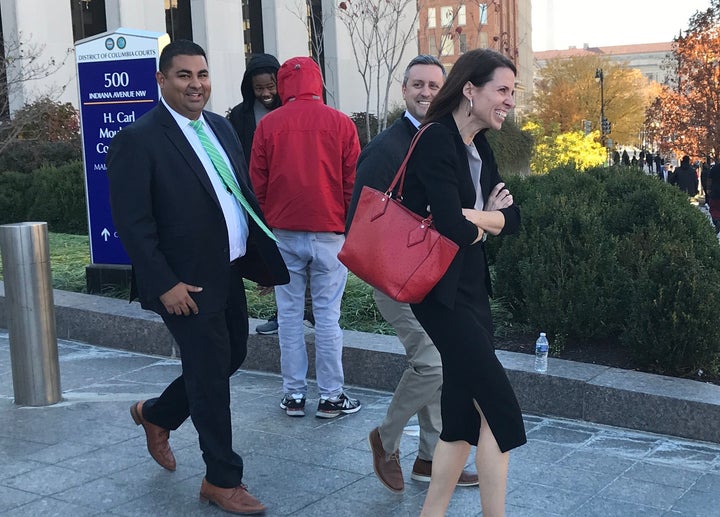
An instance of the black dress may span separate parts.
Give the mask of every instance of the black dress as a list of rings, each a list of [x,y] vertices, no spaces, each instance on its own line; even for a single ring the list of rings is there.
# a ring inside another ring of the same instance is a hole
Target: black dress
[[[412,305],[413,312],[440,352],[443,365],[443,381],[441,411],[443,426],[440,439],[449,442],[462,440],[477,446],[481,421],[473,401],[477,401],[491,428],[500,448],[504,452],[524,444],[526,439],[521,410],[503,367],[495,355],[493,343],[493,329],[489,303],[490,279],[483,243],[471,244],[477,237],[477,228],[462,216],[461,209],[474,207],[476,196],[464,144],[453,118],[449,115],[432,126],[422,136],[409,162],[404,194],[404,205],[425,217],[430,206],[436,228],[461,246],[458,254],[445,275],[422,303]],[[494,186],[501,181],[492,152],[483,133],[479,133],[473,140],[483,162],[480,182],[485,202]],[[514,205],[502,211],[505,217],[504,233],[515,233],[519,227],[519,208]]]

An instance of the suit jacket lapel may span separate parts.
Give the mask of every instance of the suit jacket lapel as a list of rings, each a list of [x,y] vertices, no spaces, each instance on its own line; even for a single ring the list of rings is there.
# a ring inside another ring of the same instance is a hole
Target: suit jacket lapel
[[[163,104],[159,103],[157,106],[157,112],[160,122],[171,145],[175,147],[179,153],[186,161],[192,170],[196,175],[205,189],[220,208],[220,204],[207,172],[197,155],[173,117]]]

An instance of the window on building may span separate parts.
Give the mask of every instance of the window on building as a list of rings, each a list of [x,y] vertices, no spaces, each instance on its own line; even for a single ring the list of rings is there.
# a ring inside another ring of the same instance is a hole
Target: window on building
[[[459,51],[458,49],[459,54],[463,54],[463,53],[467,52],[467,35],[464,33],[462,33],[458,35],[458,41]]]
[[[454,21],[454,14],[453,7],[449,6],[442,6],[440,12],[441,18],[441,22],[443,27],[449,27],[453,25]]]
[[[430,37],[428,40],[428,53],[433,56],[437,56],[438,52],[437,45],[436,41],[434,37]]]
[[[307,16],[308,38],[308,43],[310,54],[318,64],[324,77],[325,76],[324,47],[323,33],[324,34],[322,0],[312,0],[307,3]]]
[[[242,0],[243,29],[244,45],[244,53],[247,60],[253,54],[264,53],[264,42],[261,1],[259,0]]]
[[[190,4],[191,0],[164,0],[165,8],[166,30],[169,35],[171,40],[184,39],[193,40],[192,29],[192,20]]]
[[[428,28],[435,28],[436,26],[436,8],[428,8]]]
[[[464,5],[460,5],[458,9],[457,20],[457,25],[461,26],[465,26],[466,24],[466,6]]]
[[[75,41],[96,35],[107,31],[106,15],[105,4],[105,0],[70,0],[73,37]]]
[[[479,5],[479,21],[481,25],[486,25],[487,23],[487,8],[488,8],[487,4],[482,3],[480,4]]]
[[[454,54],[454,40],[448,36],[443,38],[442,45],[441,56],[449,56]]]
[[[488,33],[484,32],[480,32],[478,36],[478,41],[479,47],[477,48],[488,48]]]

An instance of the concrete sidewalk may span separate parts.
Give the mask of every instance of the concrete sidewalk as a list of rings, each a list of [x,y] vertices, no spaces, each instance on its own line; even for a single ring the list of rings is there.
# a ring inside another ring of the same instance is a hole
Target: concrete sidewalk
[[[194,429],[189,421],[170,436],[179,465],[173,474],[158,467],[145,451],[144,434],[131,420],[128,409],[133,401],[156,395],[181,371],[177,360],[100,347],[64,340],[58,342],[63,402],[44,408],[19,407],[13,403],[8,334],[0,329],[0,514],[7,516],[139,516],[228,515],[198,503],[199,486],[204,470]],[[507,516],[711,516],[720,514],[720,445],[569,420],[525,415],[529,443],[511,454]],[[246,468],[245,484],[267,507],[269,516],[418,516],[428,485],[408,479],[417,448],[417,422],[409,424],[401,445],[402,463],[408,481],[404,495],[392,495],[375,478],[367,442],[367,433],[381,421],[391,397],[389,392],[350,387],[350,392],[364,402],[361,412],[327,421],[310,416],[290,419],[279,408],[281,381],[278,375],[241,370],[231,380],[235,449],[244,457]],[[458,488],[453,497],[447,516],[481,516],[477,488]],[[315,386],[310,387],[309,404],[315,403]]]
[[[551,358],[547,374],[537,374],[533,368],[533,356],[526,354],[498,351],[497,355],[508,373],[523,411],[533,414],[592,422],[716,443],[720,443],[720,385]],[[53,294],[58,337],[111,348],[167,357],[177,357],[180,352],[158,315],[141,309],[139,304],[105,297],[55,290]],[[389,392],[395,388],[407,363],[405,351],[395,337],[344,330],[343,360],[346,383]],[[279,349],[276,335],[264,336],[251,333],[248,342],[248,357],[243,365],[246,369],[274,373],[279,373]],[[9,327],[4,293],[4,284],[0,281],[0,329]],[[309,377],[314,377],[314,334],[310,331],[306,336],[310,358]],[[250,320],[251,331],[262,321]]]

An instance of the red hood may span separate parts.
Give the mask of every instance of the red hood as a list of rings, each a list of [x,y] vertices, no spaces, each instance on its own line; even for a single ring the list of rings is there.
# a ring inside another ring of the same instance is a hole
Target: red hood
[[[293,98],[298,99],[315,99],[322,100],[323,85],[321,73],[318,65],[312,58],[306,57],[295,57],[288,60],[282,64],[277,74],[278,86],[278,93],[284,105]]]

